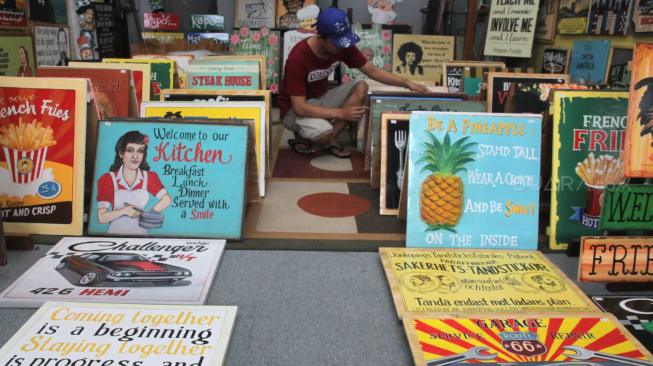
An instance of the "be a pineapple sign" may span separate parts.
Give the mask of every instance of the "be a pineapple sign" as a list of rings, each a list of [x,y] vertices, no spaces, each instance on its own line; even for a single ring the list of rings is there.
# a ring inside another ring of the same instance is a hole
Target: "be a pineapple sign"
[[[410,120],[409,145],[409,177],[407,235],[407,247],[537,249],[539,204],[541,115],[438,112],[412,112]]]

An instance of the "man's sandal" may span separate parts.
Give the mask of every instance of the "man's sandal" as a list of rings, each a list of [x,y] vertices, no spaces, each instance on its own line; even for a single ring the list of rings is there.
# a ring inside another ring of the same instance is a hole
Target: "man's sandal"
[[[327,145],[322,149],[326,152],[338,158],[340,158],[345,159],[350,158],[351,154],[349,151],[344,150],[341,146],[335,145]]]
[[[292,150],[301,155],[308,155],[315,154],[316,150],[312,147],[311,143],[305,140],[290,139],[288,140],[288,144],[292,149]]]

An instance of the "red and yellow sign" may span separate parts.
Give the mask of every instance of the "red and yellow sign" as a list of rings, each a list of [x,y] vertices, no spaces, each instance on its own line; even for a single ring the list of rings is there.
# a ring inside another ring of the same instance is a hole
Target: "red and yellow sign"
[[[416,366],[433,365],[491,363],[541,365],[562,362],[566,363],[605,364],[605,362],[635,365],[652,365],[653,356],[635,339],[624,329],[612,315],[599,313],[586,313],[582,314],[557,314],[544,317],[535,315],[517,317],[513,315],[495,316],[478,316],[458,318],[431,318],[411,317],[404,319],[404,326]]]

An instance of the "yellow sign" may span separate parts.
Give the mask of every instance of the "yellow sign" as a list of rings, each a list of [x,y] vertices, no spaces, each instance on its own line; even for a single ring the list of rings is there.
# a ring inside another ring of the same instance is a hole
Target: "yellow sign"
[[[488,312],[522,313],[527,312],[565,312],[592,311],[597,309],[584,294],[556,267],[538,251],[480,250],[380,248],[380,254],[399,317],[403,318],[406,314]]]
[[[393,73],[409,80],[441,82],[442,78],[442,67],[443,63],[454,59],[454,36],[448,36],[420,35],[404,34],[395,34],[393,41],[393,59],[392,69]]]

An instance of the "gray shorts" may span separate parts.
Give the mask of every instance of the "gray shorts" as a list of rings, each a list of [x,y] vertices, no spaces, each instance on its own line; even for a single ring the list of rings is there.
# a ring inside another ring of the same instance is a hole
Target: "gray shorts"
[[[329,133],[333,130],[333,121],[329,121],[325,119],[308,117],[298,117],[292,108],[286,114],[283,121],[285,127],[292,131],[298,132],[301,137],[311,140],[316,140]],[[319,98],[308,99],[307,103],[323,107],[332,108],[340,108],[352,93],[354,88],[360,81],[353,81],[339,86],[328,91]]]

